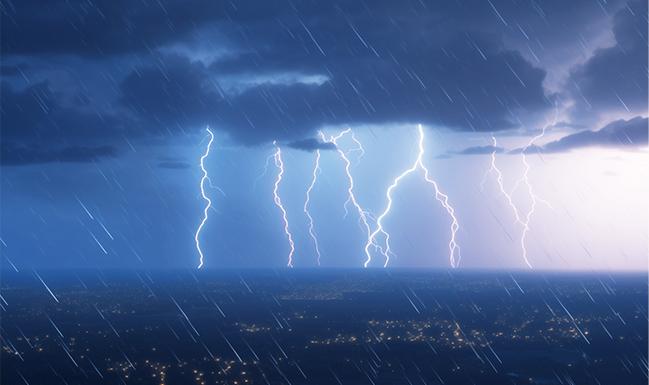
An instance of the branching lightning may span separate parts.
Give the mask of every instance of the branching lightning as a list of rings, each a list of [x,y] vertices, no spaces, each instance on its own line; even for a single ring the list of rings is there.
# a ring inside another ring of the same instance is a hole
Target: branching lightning
[[[269,155],[266,159],[264,167],[262,171],[255,179],[253,185],[253,190],[255,190],[258,182],[259,182],[259,180],[263,178],[267,173],[270,160],[274,158],[274,153]]]
[[[324,133],[320,132],[321,139],[325,142],[331,143],[335,145],[338,154],[345,164],[345,171],[348,182],[348,198],[344,205],[346,214],[347,210],[346,208],[349,202],[355,207],[359,217],[359,221],[361,226],[366,232],[368,239],[365,249],[366,258],[371,258],[369,251],[370,246],[377,248],[387,257],[386,251],[370,238],[372,231],[368,219],[369,213],[361,207],[356,198],[354,191],[354,180],[350,170],[351,164],[346,152],[342,150],[338,144],[338,140],[352,131],[349,128],[326,140]],[[355,150],[361,152],[361,157],[364,152],[363,148],[359,141],[352,135],[352,137],[359,147]]]
[[[319,149],[317,149],[316,152],[315,162],[312,175],[312,179],[306,193],[306,197],[304,205],[303,210],[309,221],[309,227],[308,231],[311,238],[312,238],[317,256],[317,265],[320,266],[321,262],[321,254],[319,248],[318,240],[314,230],[314,221],[311,215],[309,210],[310,200],[310,196],[313,189],[317,181],[318,176],[321,170],[319,165],[320,161],[321,154]]]
[[[530,165],[527,161],[526,152],[534,143],[545,135],[546,127],[544,125],[540,133],[532,138],[522,152],[522,159],[525,169],[522,178],[525,184],[532,203],[525,217],[523,229],[521,237],[521,245],[523,252],[523,258],[528,267],[532,269],[532,266],[528,259],[528,251],[526,245],[526,238],[530,229],[529,225],[536,208],[537,202],[539,199],[536,195],[529,180]]]
[[[359,140],[355,136],[351,129],[348,129],[351,135],[351,139],[356,143],[357,147],[352,149],[348,150],[347,154],[354,152],[360,152],[357,160],[358,163],[363,156],[364,156],[365,152],[364,148]],[[348,206],[351,200],[351,194],[350,194],[344,204],[344,219],[348,214]],[[336,140],[344,135],[347,132],[343,132]],[[348,177],[352,177],[350,173],[348,173]]]
[[[295,248],[292,235],[289,229],[289,224],[286,211],[283,205],[278,192],[280,184],[282,180],[284,172],[284,166],[281,155],[281,150],[275,140],[273,143],[276,149],[274,156],[274,161],[278,171],[273,191],[274,201],[275,204],[281,211],[284,224],[284,231],[288,240],[290,248],[287,265],[289,267],[293,267],[293,256]]]
[[[363,146],[361,142],[356,138],[353,132],[352,131],[351,136],[352,140],[356,143],[357,147],[350,150],[348,151],[351,152],[358,152],[360,153],[358,157],[357,161],[360,161],[363,157],[365,155],[365,151]]]
[[[517,223],[521,225],[523,229],[520,242],[522,250],[522,256],[524,261],[529,268],[533,268],[527,257],[526,235],[529,230],[529,222],[536,203],[534,198],[532,195],[532,208],[525,217],[525,220],[522,219],[520,212],[518,208],[513,201],[512,194],[508,193],[505,188],[503,182],[503,176],[501,171],[496,164],[496,151],[494,150],[491,155],[491,166],[488,172],[492,171],[496,173],[496,180],[501,193],[506,199],[511,208]],[[494,148],[495,149],[497,145],[497,139],[492,135],[492,140]],[[528,164],[524,161],[526,165],[525,175],[526,177]]]
[[[496,156],[497,142],[496,138],[492,135],[492,142],[494,149],[491,155],[491,166],[487,173],[495,172],[496,176],[496,180],[501,193],[506,199],[511,208],[517,223],[522,227],[520,242],[520,246],[522,251],[522,257],[526,265],[532,270],[533,267],[528,257],[527,240],[527,236],[530,230],[530,223],[536,208],[538,202],[543,203],[552,208],[550,204],[537,196],[530,182],[529,177],[530,165],[527,160],[526,153],[534,144],[538,140],[542,138],[545,134],[547,126],[543,126],[539,134],[531,138],[521,152],[524,169],[523,175],[515,184],[510,194],[505,189],[503,181],[503,174],[496,164]],[[523,215],[514,202],[512,196],[521,184],[525,184],[529,196],[531,201],[530,209]],[[556,114],[555,116],[555,124],[556,122]]]
[[[200,183],[201,196],[207,203],[203,212],[203,217],[196,231],[194,239],[195,239],[195,245],[200,257],[198,268],[200,269],[204,263],[204,255],[200,246],[200,239],[199,241],[200,234],[208,218],[208,213],[211,206],[212,202],[205,192],[205,182],[210,180],[204,165],[204,161],[209,155],[214,138],[212,131],[208,127],[206,130],[209,136],[209,140],[205,152],[200,159],[200,166],[203,174]]]
[[[424,148],[424,133],[422,125],[418,125],[419,140],[418,143],[418,154],[416,159],[412,166],[395,178],[393,182],[386,191],[387,206],[381,215],[377,219],[377,228],[370,235],[367,243],[365,247],[365,252],[367,256],[364,266],[367,267],[372,260],[371,256],[370,249],[375,243],[379,232],[384,235],[384,254],[386,258],[384,264],[386,268],[390,260],[389,256],[392,252],[390,246],[390,234],[384,230],[383,221],[390,211],[393,203],[392,194],[401,181],[405,177],[419,169],[423,172],[425,181],[433,186],[435,197],[446,210],[451,218],[451,237],[449,243],[449,257],[450,263],[453,268],[457,267],[461,258],[460,248],[456,241],[456,236],[459,226],[454,209],[448,202],[448,196],[440,191],[438,184],[429,176],[429,171],[423,162]]]

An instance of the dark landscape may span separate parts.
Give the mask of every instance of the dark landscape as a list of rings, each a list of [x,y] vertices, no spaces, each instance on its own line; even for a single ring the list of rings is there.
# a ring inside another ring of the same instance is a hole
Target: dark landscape
[[[161,271],[74,271],[4,272],[2,282],[2,384],[410,384],[645,384],[647,380],[647,278],[645,274],[623,274],[410,270],[297,270]]]

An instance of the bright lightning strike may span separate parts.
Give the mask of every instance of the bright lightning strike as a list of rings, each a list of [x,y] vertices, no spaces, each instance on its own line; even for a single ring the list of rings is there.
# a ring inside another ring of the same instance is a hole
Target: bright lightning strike
[[[501,193],[506,199],[514,214],[517,223],[523,227],[523,232],[521,238],[521,246],[523,255],[523,259],[529,268],[533,268],[527,257],[527,250],[525,241],[527,232],[529,229],[529,215],[526,216],[526,221],[522,220],[519,210],[513,201],[512,194],[507,192],[504,186],[502,173],[496,164],[496,152],[495,149],[491,155],[491,166],[488,172],[492,171],[496,173],[496,180]],[[494,149],[497,147],[497,139],[492,135],[492,140]]]
[[[268,168],[270,161],[270,160],[274,158],[274,154],[270,154],[266,159],[266,161],[264,167],[262,171],[255,179],[253,185],[253,190],[255,190],[258,182],[267,174]]]
[[[529,172],[531,167],[527,160],[526,153],[533,146],[535,142],[542,138],[545,134],[547,126],[543,126],[539,134],[531,138],[525,147],[521,150],[522,161],[525,168],[522,176],[515,184],[511,193],[506,192],[503,182],[503,176],[501,171],[496,164],[496,155],[497,139],[492,135],[492,141],[494,149],[491,155],[491,166],[487,173],[492,171],[496,173],[496,180],[501,193],[506,199],[514,214],[516,221],[522,228],[520,243],[522,253],[522,257],[526,265],[532,270],[533,267],[528,257],[527,240],[527,236],[530,230],[530,223],[536,208],[538,202],[543,203],[552,208],[548,202],[538,197],[534,191],[529,179]],[[521,183],[524,183],[527,188],[527,192],[531,202],[530,208],[524,216],[513,201],[512,197],[513,193],[517,190]],[[555,112],[554,124],[556,124],[557,116]]]
[[[361,142],[355,137],[354,133],[350,131],[350,128],[347,132],[351,132],[351,138],[356,144],[358,146],[347,151],[348,154],[354,152],[359,152],[359,157],[358,155],[357,162],[361,160],[365,153],[364,147],[363,147]],[[344,219],[348,214],[348,206],[351,200],[351,194],[350,194],[344,204]],[[344,132],[338,137],[342,137],[346,132]],[[352,176],[348,172],[348,177]],[[337,137],[336,140],[338,139]]]
[[[388,258],[386,251],[377,244],[371,237],[372,231],[368,219],[369,213],[361,207],[356,198],[354,191],[354,180],[350,170],[351,164],[346,152],[339,147],[338,142],[343,136],[351,132],[351,129],[347,129],[336,135],[326,139],[324,133],[320,132],[321,139],[325,142],[334,144],[339,155],[345,165],[345,171],[348,181],[348,198],[344,205],[346,215],[347,213],[347,206],[350,201],[355,208],[356,208],[361,226],[366,232],[368,239],[365,249],[366,258],[371,258],[369,251],[369,247],[372,246],[377,249]],[[360,142],[354,137],[352,132],[352,138],[358,146],[357,148],[350,151],[359,151],[363,156],[364,150]]]
[[[317,256],[317,265],[320,266],[321,262],[321,254],[319,248],[318,240],[315,234],[314,227],[314,221],[311,215],[309,210],[310,200],[311,193],[317,181],[318,176],[321,170],[319,165],[320,161],[321,154],[319,149],[317,149],[316,152],[315,162],[312,175],[312,179],[306,193],[306,197],[304,205],[303,210],[309,221],[309,226],[308,231],[311,238],[312,238]]]
[[[526,245],[526,241],[527,235],[530,229],[530,222],[535,211],[538,199],[529,180],[529,172],[531,167],[527,161],[526,152],[534,143],[545,135],[546,126],[543,126],[541,133],[533,137],[528,143],[521,153],[522,155],[522,159],[525,169],[521,179],[526,185],[528,194],[531,200],[531,204],[530,208],[525,216],[525,220],[522,222],[523,226],[523,229],[521,237],[521,245],[523,253],[523,258],[530,270],[532,266],[528,258],[528,251]],[[548,203],[544,201],[544,203]]]
[[[199,269],[204,265],[204,255],[201,248],[199,238],[202,230],[208,218],[208,212],[211,207],[212,201],[207,196],[205,192],[205,182],[210,180],[204,165],[204,161],[209,155],[214,138],[213,132],[208,127],[206,130],[209,136],[209,140],[205,152],[200,159],[200,167],[203,174],[200,183],[201,196],[207,203],[203,212],[203,217],[196,231],[194,239],[195,239],[195,245],[200,257],[198,268]]]
[[[449,257],[450,263],[453,268],[457,267],[461,259],[460,248],[456,241],[456,236],[459,226],[454,209],[448,202],[448,196],[440,191],[438,184],[429,176],[429,171],[423,162],[424,148],[424,133],[422,125],[418,125],[419,140],[418,143],[418,154],[416,159],[412,166],[396,177],[393,182],[386,191],[387,204],[385,209],[381,215],[377,218],[377,228],[371,234],[365,247],[367,258],[364,264],[364,268],[368,266],[372,259],[370,249],[375,242],[379,233],[384,233],[385,242],[385,248],[383,253],[386,257],[383,267],[387,267],[389,260],[389,256],[392,252],[389,244],[390,236],[385,230],[383,226],[383,221],[390,211],[393,203],[392,194],[403,178],[418,170],[423,171],[424,180],[433,186],[435,193],[435,197],[446,210],[451,218],[451,237],[448,245],[449,249]]]
[[[359,152],[359,155],[357,161],[358,162],[364,157],[365,153],[365,152],[364,148],[362,144],[355,136],[353,132],[351,134],[352,141],[356,142],[357,147],[350,150],[348,151],[351,152]]]
[[[289,225],[286,211],[283,205],[278,192],[280,184],[282,180],[284,172],[284,166],[281,155],[281,150],[275,140],[273,143],[276,149],[274,156],[274,161],[278,171],[273,191],[274,201],[275,204],[281,211],[284,224],[284,231],[287,237],[290,247],[287,265],[289,267],[293,267],[293,256],[295,248],[292,235],[289,229]]]

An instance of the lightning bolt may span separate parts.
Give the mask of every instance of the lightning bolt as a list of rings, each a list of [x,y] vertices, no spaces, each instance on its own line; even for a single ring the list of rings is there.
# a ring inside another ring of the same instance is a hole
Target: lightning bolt
[[[204,255],[200,246],[200,234],[208,218],[208,212],[211,207],[212,201],[207,196],[205,192],[205,182],[210,180],[207,171],[204,166],[204,161],[209,155],[214,138],[213,132],[207,126],[206,130],[209,136],[209,140],[205,152],[200,159],[200,167],[203,174],[200,183],[201,197],[208,203],[204,208],[203,217],[196,231],[194,239],[195,239],[195,245],[200,257],[198,269],[202,268],[204,261]]]
[[[270,154],[266,159],[264,167],[262,171],[255,179],[253,185],[253,190],[255,190],[258,182],[262,178],[267,174],[268,168],[270,161],[270,160],[274,158],[274,154]]]
[[[534,143],[545,135],[546,127],[544,125],[540,133],[532,138],[522,152],[522,161],[525,167],[523,175],[521,179],[526,184],[528,194],[531,200],[531,204],[530,208],[526,214],[523,223],[523,229],[521,237],[521,245],[524,261],[531,270],[532,266],[528,258],[528,251],[526,245],[526,239],[530,229],[530,223],[533,215],[536,209],[537,203],[540,200],[535,193],[529,179],[530,164],[527,161],[526,152]],[[517,186],[521,183],[517,182]],[[544,203],[548,204],[547,202],[543,201]]]
[[[365,152],[364,147],[363,147],[361,142],[356,138],[353,132],[351,132],[351,136],[352,140],[356,143],[357,147],[353,149],[349,150],[349,152],[359,152],[360,154],[357,160],[358,163],[361,160],[365,154]]]
[[[366,258],[372,259],[368,249],[372,246],[377,249],[388,258],[385,250],[370,237],[372,233],[368,219],[369,213],[361,207],[356,198],[354,191],[355,183],[351,171],[351,162],[348,157],[346,152],[342,150],[338,144],[338,140],[347,134],[352,132],[349,128],[326,140],[324,133],[320,132],[321,139],[325,142],[334,144],[339,157],[343,160],[345,167],[345,171],[348,182],[348,186],[347,193],[348,197],[344,205],[345,211],[345,215],[347,215],[347,204],[352,203],[358,214],[361,227],[365,230],[368,240],[365,249]],[[359,151],[362,157],[364,150],[360,142],[356,139],[352,133],[352,138],[358,147],[349,151]]]
[[[553,207],[546,201],[538,197],[534,191],[529,179],[529,172],[531,167],[527,160],[526,153],[529,148],[533,146],[536,141],[542,138],[545,134],[547,125],[542,127],[541,132],[537,135],[531,138],[521,152],[522,156],[522,162],[524,166],[524,171],[522,176],[515,184],[511,193],[507,192],[504,186],[503,179],[503,174],[496,164],[496,152],[497,142],[496,138],[492,135],[492,141],[494,149],[491,155],[491,166],[487,173],[496,172],[496,180],[501,193],[506,199],[511,208],[517,223],[522,227],[520,242],[520,246],[522,251],[522,257],[526,265],[532,270],[533,267],[528,258],[527,240],[527,236],[530,230],[530,223],[539,201],[551,208]],[[525,184],[529,196],[531,201],[530,209],[523,215],[513,201],[512,196],[521,184]],[[555,113],[555,124],[557,118]]]
[[[321,170],[319,165],[320,161],[321,154],[319,149],[317,149],[316,152],[315,162],[312,175],[312,179],[306,193],[306,197],[304,205],[303,210],[309,221],[309,226],[308,231],[311,238],[312,238],[317,256],[317,265],[320,266],[321,254],[319,248],[318,240],[315,234],[314,227],[314,222],[309,210],[310,200],[310,196],[313,189],[317,181],[318,176]]]
[[[295,248],[291,232],[289,230],[289,225],[286,211],[278,194],[279,186],[282,180],[284,172],[284,165],[281,156],[281,149],[274,140],[273,145],[275,146],[276,150],[274,154],[274,161],[278,171],[273,191],[274,201],[275,204],[281,211],[284,224],[284,231],[287,237],[290,247],[287,265],[289,267],[293,267],[293,256]]]
[[[538,201],[545,204],[551,209],[553,208],[548,202],[540,198],[536,195],[530,182],[528,175],[531,167],[527,161],[526,152],[528,148],[532,146],[534,142],[542,138],[545,134],[546,130],[546,125],[542,129],[540,134],[532,138],[522,153],[522,160],[525,167],[523,178],[532,202],[530,209],[525,218],[525,224],[521,239],[521,244],[525,246],[526,237],[529,231],[529,224],[536,208],[537,202]],[[529,267],[532,268],[527,258],[527,249],[523,248],[524,253],[523,256]],[[556,122],[556,115],[555,117],[555,124]]]
[[[448,245],[449,249],[449,258],[451,266],[454,268],[459,264],[461,257],[460,248],[456,241],[456,235],[459,227],[454,208],[448,203],[448,196],[441,191],[437,183],[429,176],[429,171],[423,162],[424,148],[424,133],[422,125],[418,125],[418,132],[419,136],[418,145],[418,154],[416,159],[412,165],[401,174],[395,178],[393,182],[386,191],[387,206],[381,215],[377,219],[377,227],[371,234],[365,247],[365,251],[367,258],[363,267],[367,267],[371,261],[371,254],[369,250],[375,242],[379,233],[383,234],[385,239],[384,242],[385,246],[384,253],[386,257],[383,267],[387,267],[390,259],[388,255],[393,254],[389,243],[390,239],[389,233],[384,230],[383,223],[384,219],[389,213],[393,204],[392,195],[393,191],[397,188],[402,179],[419,169],[423,174],[425,182],[431,184],[435,193],[435,197],[446,210],[451,218],[451,228],[450,226],[451,237]]]
[[[357,161],[358,163],[362,159],[365,153],[364,147],[363,147],[361,142],[357,139],[352,131],[348,131],[351,135],[351,139],[355,142],[357,147],[351,149],[346,153],[359,152],[359,157],[358,155]],[[351,200],[351,194],[350,194],[344,204],[344,214],[343,219],[348,215],[348,206]],[[342,137],[345,133],[343,130],[343,134],[339,136]],[[351,177],[350,173],[348,173],[348,177]]]
[[[526,237],[529,230],[529,221],[531,218],[531,214],[534,210],[536,203],[533,195],[532,198],[532,209],[527,214],[523,221],[520,211],[513,201],[512,195],[506,191],[503,181],[503,174],[496,164],[496,151],[494,150],[491,155],[491,166],[488,172],[496,172],[496,180],[501,193],[506,199],[511,208],[517,223],[522,226],[523,229],[520,242],[523,260],[529,268],[533,268],[527,257]],[[494,148],[497,146],[497,139],[492,135],[492,140]],[[526,179],[527,173],[529,166],[525,160],[526,170],[524,174],[524,179]],[[518,187],[515,185],[514,190]]]

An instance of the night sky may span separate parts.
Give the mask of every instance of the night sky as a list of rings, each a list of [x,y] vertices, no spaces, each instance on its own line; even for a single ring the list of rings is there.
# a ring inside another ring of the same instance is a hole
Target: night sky
[[[215,133],[210,154],[204,163],[210,179],[204,188],[213,205],[200,237],[206,268],[286,266],[289,248],[281,213],[272,196],[278,172],[273,155],[279,147],[285,169],[278,189],[295,245],[294,267],[316,267],[316,254],[304,206],[317,154],[321,171],[310,195],[310,208],[323,266],[363,267],[367,234],[358,210],[348,201],[348,181],[341,153],[349,158],[355,198],[372,232],[386,206],[388,185],[418,159],[418,123],[423,127],[425,152],[421,163],[446,197],[458,224],[459,268],[527,269],[521,246],[534,269],[647,270],[649,179],[647,137],[647,1],[594,0],[556,1],[501,0],[307,1],[57,1],[2,1],[1,34],[1,249],[3,268],[87,267],[196,268],[200,259],[193,240],[206,204],[200,192],[201,160],[209,141],[208,127]],[[392,192],[393,207],[381,224],[390,235],[390,267],[448,267],[452,219],[420,169],[404,178]],[[369,267],[383,267],[384,257],[375,248]],[[349,128],[335,145],[325,141]]]

